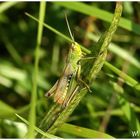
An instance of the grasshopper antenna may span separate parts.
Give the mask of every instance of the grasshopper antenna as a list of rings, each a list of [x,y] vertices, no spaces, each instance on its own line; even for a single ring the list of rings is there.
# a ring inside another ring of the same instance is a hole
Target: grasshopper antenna
[[[74,43],[75,41],[71,31],[67,17],[66,13],[65,12],[65,17],[68,28],[70,35],[73,41]]]

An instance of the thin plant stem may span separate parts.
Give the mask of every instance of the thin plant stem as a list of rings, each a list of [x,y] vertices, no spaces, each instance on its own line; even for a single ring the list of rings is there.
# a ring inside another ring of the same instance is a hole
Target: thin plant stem
[[[33,78],[32,76],[33,84],[33,88],[31,98],[31,106],[29,114],[29,124],[30,122],[29,129],[27,135],[28,138],[34,138],[35,136],[34,127],[32,126],[35,126],[36,122],[36,106],[37,90],[37,81],[38,77],[39,65],[39,52],[41,44],[41,42],[43,31],[43,24],[40,24],[44,22],[45,16],[46,3],[45,1],[41,1],[40,4],[40,8],[39,17],[40,21],[38,27],[37,42],[35,53],[35,58],[34,69]]]

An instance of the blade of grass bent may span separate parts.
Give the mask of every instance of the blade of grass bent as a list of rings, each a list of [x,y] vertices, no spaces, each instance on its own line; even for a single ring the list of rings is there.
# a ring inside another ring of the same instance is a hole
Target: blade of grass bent
[[[33,138],[35,137],[34,128],[33,126],[36,124],[36,108],[35,110],[36,104],[37,88],[38,71],[39,69],[39,51],[41,43],[41,40],[43,32],[43,22],[45,18],[45,17],[46,2],[45,1],[41,1],[40,4],[39,19],[40,22],[39,23],[38,27],[37,42],[35,53],[35,59],[34,68],[33,79],[32,77],[33,81],[33,88],[31,98],[31,106],[29,114],[29,123],[30,123],[28,132],[27,137],[29,138]]]

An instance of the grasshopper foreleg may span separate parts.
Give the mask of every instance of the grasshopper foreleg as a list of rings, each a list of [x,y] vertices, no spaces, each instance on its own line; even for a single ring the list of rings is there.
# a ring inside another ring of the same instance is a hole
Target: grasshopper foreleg
[[[92,60],[98,57],[84,57],[82,58],[78,61],[88,60]]]
[[[80,77],[81,67],[80,63],[79,65],[80,61],[78,64],[78,68],[76,74],[76,80],[80,82],[85,85],[85,87],[89,90],[87,91],[92,92],[90,88],[87,83],[83,81]]]

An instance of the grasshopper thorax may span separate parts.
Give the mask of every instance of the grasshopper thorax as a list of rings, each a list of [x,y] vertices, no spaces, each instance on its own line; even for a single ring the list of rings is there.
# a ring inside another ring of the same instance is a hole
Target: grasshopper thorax
[[[74,41],[71,45],[68,56],[67,61],[67,63],[71,65],[73,70],[71,71],[75,71],[77,69],[77,65],[82,56],[82,52],[79,44],[75,42]]]

